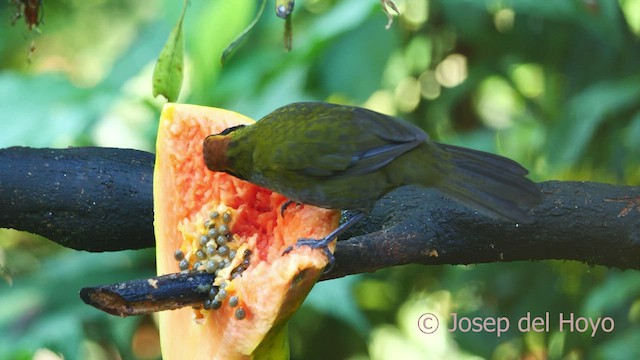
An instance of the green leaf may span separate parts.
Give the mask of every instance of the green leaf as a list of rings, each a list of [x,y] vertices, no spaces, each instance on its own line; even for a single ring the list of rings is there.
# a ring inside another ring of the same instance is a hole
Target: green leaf
[[[266,0],[262,0],[260,7],[256,15],[250,24],[231,42],[223,52],[220,61],[223,66],[227,59],[237,47],[246,37],[252,28],[255,26],[262,15],[266,7]]]
[[[614,329],[615,336],[611,337],[603,344],[596,348],[593,358],[598,359],[613,359],[628,360],[637,359],[640,355],[640,347],[631,344],[637,344],[637,340],[640,336],[640,329],[636,328],[631,328],[621,333],[616,333]]]
[[[639,274],[631,272],[620,272],[613,273],[608,277],[607,281],[587,294],[585,294],[585,299],[583,307],[583,312],[584,316],[595,318],[596,317],[605,315],[610,313],[616,309],[623,308],[629,303],[635,299],[640,295],[640,278]]]
[[[92,119],[98,117],[111,102],[113,93],[103,92],[100,97],[94,92],[89,92],[74,85],[61,74],[54,74],[50,73],[33,76],[12,72],[4,71],[0,75],[0,112],[3,116],[2,125],[3,130],[0,134],[0,147],[17,146],[48,147],[68,146],[75,139],[85,132]]]
[[[124,319],[106,314],[83,303],[77,294],[81,287],[153,276],[154,250],[150,249],[141,251],[129,251],[106,253],[90,253],[67,250],[62,250],[57,254],[43,259],[30,268],[14,274],[14,283],[11,287],[4,282],[0,282],[0,332],[0,359],[16,359],[21,352],[31,354],[40,348],[47,348],[69,359],[86,358],[78,355],[84,340],[92,338],[106,339],[105,346],[116,346],[123,359],[131,359],[130,344],[139,320],[134,317]],[[10,251],[8,255],[14,257],[16,251]]]
[[[352,288],[361,278],[361,276],[357,275],[333,280],[329,282],[320,282],[315,285],[303,304],[303,306],[309,306],[322,313],[340,320],[352,326],[359,331],[362,335],[367,336],[371,328],[370,324],[358,307],[357,303],[352,295]],[[331,302],[326,300],[331,298]]]
[[[380,85],[380,78],[371,74],[382,74],[390,56],[397,44],[397,39],[392,31],[386,31],[375,18],[365,18],[357,27],[332,41],[318,57],[317,66],[313,71],[312,76],[322,90],[330,94],[340,94],[359,102],[364,102]],[[346,14],[335,14],[339,16],[352,16],[350,21],[355,22],[360,20],[359,11],[372,12],[362,4],[367,2],[351,2],[351,8],[343,8]],[[347,19],[336,19],[333,24],[326,24],[324,28],[326,32],[335,31],[335,28],[343,28],[340,22]]]
[[[623,140],[632,152],[638,153],[640,150],[640,142],[637,140],[640,139],[640,111],[638,111],[631,119],[628,127],[625,132],[625,135]]]
[[[640,95],[640,88],[638,84],[640,76],[627,77],[601,81],[593,84],[577,94],[568,102],[566,119],[558,123],[556,128],[550,130],[549,143],[551,150],[549,151],[551,163],[556,166],[576,165],[597,133],[598,129],[603,123],[615,120],[621,112],[632,107]]]
[[[154,70],[152,83],[153,85],[153,96],[163,95],[170,103],[176,101],[180,93],[183,79],[184,43],[182,26],[188,3],[189,1],[185,0],[179,19],[171,33],[159,56]]]

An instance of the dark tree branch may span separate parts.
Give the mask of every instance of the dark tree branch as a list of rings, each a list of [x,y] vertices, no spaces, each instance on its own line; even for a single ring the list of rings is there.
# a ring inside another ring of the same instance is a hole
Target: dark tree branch
[[[434,264],[463,264],[522,260],[565,259],[625,268],[639,269],[640,265],[640,189],[592,183],[547,182],[541,185],[545,194],[545,202],[535,210],[535,223],[525,225],[505,224],[479,216],[465,209],[458,208],[436,193],[407,188],[399,190],[382,199],[374,210],[372,218],[346,236],[349,240],[339,241],[336,253],[336,265],[330,273],[323,275],[323,280],[409,263]],[[83,289],[85,302],[109,313],[125,316],[171,309],[181,306],[200,306],[207,294],[199,291],[203,285],[213,281],[213,275],[202,272],[167,276]],[[150,290],[147,283],[157,279],[167,288]]]
[[[111,251],[127,249],[137,249],[154,246],[153,226],[152,187],[154,160],[153,154],[135,150],[91,147],[62,149],[36,149],[20,147],[0,149],[0,227],[22,230],[41,235],[66,247],[90,251]]]
[[[563,259],[628,269],[640,269],[640,187],[618,186],[597,183],[548,181],[540,184],[544,195],[542,204],[532,211],[534,222],[530,224],[513,224],[490,219],[460,206],[433,191],[408,187],[398,189],[379,200],[370,217],[351,229],[337,245],[335,267],[322,279],[329,279],[409,263],[434,264],[465,264],[525,260]],[[20,148],[0,149],[0,226],[24,230],[42,235],[67,247],[91,251],[108,251],[153,247],[152,179],[154,155],[134,150],[87,147],[56,150]],[[209,281],[206,274],[181,274],[160,278],[149,279],[85,289],[82,294],[84,300],[111,313],[127,315],[197,304],[204,295],[198,286]],[[163,284],[162,290],[154,290],[152,284]],[[190,277],[198,281],[184,281]]]
[[[399,189],[377,203],[374,211],[375,221],[363,222],[363,227],[345,235],[350,239],[340,243],[336,253],[336,268],[327,277],[334,278],[356,273],[368,272],[391,266],[413,263],[426,264],[466,264],[509,261],[559,259],[576,261],[625,269],[640,269],[640,187],[616,186],[601,183],[548,181],[539,184],[543,193],[543,202],[532,211],[534,222],[530,224],[515,224],[498,221],[476,214],[455,204],[433,191],[410,188]]]
[[[640,187],[618,186],[597,183],[549,181],[540,184],[544,195],[542,204],[533,210],[534,223],[517,225],[498,221],[479,215],[450,201],[433,191],[408,187],[398,189],[380,200],[369,218],[352,228],[339,243],[336,253],[336,266],[328,277],[338,277],[406,263],[440,264],[463,264],[523,260],[564,259],[624,268],[640,269]],[[109,251],[153,247],[152,177],[154,158],[152,154],[135,150],[90,147],[62,149],[36,149],[15,147],[0,150],[0,226],[37,233],[70,248],[92,251]]]
[[[92,287],[82,288],[80,292],[81,299],[86,303],[110,314],[124,317],[134,315],[141,315],[166,310],[171,310],[187,306],[200,306],[208,295],[214,276],[205,272],[198,273],[184,273],[172,274],[146,279],[133,280],[121,283]]]

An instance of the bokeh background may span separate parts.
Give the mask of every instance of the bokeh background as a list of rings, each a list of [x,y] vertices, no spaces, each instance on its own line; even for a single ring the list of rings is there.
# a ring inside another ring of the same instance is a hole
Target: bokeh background
[[[535,180],[584,180],[633,185],[640,185],[640,0],[395,0],[401,13],[389,30],[385,30],[386,18],[377,0],[297,0],[293,17],[293,51],[283,49],[284,21],[275,16],[273,0],[249,36],[222,68],[219,61],[222,51],[250,22],[257,11],[259,0],[191,0],[185,19],[186,76],[179,101],[225,108],[258,118],[286,103],[303,100],[318,100],[363,106],[410,120],[425,129],[434,139],[502,154],[523,163]],[[459,266],[405,266],[320,283],[290,323],[293,359],[640,359],[640,273],[565,261],[541,261]],[[15,2],[0,1],[0,146],[62,147],[92,145],[153,150],[161,101],[151,96],[151,77],[157,56],[178,17],[183,2],[174,0],[43,0],[44,22],[31,32],[21,18],[14,22]],[[30,234],[2,229],[0,237],[0,359],[159,359],[156,329],[153,317],[120,318],[107,315],[83,304],[77,294],[81,287],[154,275],[154,250],[96,254],[72,251]],[[501,336],[484,332],[422,334],[417,327],[418,318],[426,311],[441,315],[444,327],[451,311],[466,316],[507,316],[513,321],[529,312],[534,316],[568,314],[595,318],[609,316],[616,321],[612,333],[560,332],[554,320],[548,332],[520,332],[513,328]]]

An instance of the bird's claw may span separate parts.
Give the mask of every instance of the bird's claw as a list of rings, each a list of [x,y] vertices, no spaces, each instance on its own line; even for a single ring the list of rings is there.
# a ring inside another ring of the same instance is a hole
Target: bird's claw
[[[362,212],[358,212],[325,237],[321,239],[302,238],[297,241],[295,246],[298,247],[303,246],[307,246],[314,249],[322,249],[327,257],[328,263],[323,273],[327,273],[331,271],[335,262],[334,254],[330,251],[328,246],[343,233],[343,232],[366,215]],[[293,244],[285,249],[282,255],[284,256],[293,250]],[[292,202],[293,201],[289,201],[284,204],[282,210]]]
[[[284,213],[287,208],[293,204],[300,205],[302,204],[293,200],[288,200],[282,205],[280,211],[281,217],[285,218],[284,217]],[[291,251],[290,249],[289,251]]]
[[[313,249],[322,249],[328,259],[328,263],[323,272],[323,274],[330,272],[334,265],[335,261],[334,255],[330,250],[328,246],[331,242],[327,242],[326,239],[321,239],[319,240],[315,239],[301,238],[296,242],[295,247],[307,246]],[[287,254],[293,250],[293,244],[284,250],[282,254],[283,256]]]
[[[289,246],[283,251],[282,256],[286,255],[287,254],[293,250],[293,245]]]

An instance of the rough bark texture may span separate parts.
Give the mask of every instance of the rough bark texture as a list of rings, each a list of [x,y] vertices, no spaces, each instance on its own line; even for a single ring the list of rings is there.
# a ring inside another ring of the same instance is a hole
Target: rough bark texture
[[[528,224],[514,224],[497,221],[477,214],[451,202],[434,191],[406,187],[395,191],[379,201],[374,209],[371,221],[363,220],[361,228],[355,228],[344,236],[349,240],[340,243],[336,253],[336,268],[327,276],[333,278],[407,263],[436,264],[466,264],[526,260],[563,259],[626,269],[640,269],[640,187],[616,186],[600,183],[547,181],[540,184],[544,201],[532,211],[535,222]]]
[[[434,264],[463,264],[525,260],[564,259],[628,269],[640,269],[640,187],[618,186],[597,183],[548,181],[540,184],[544,201],[532,211],[533,222],[529,224],[516,224],[499,221],[479,215],[430,190],[407,187],[397,189],[380,200],[369,217],[359,223],[343,236],[336,249],[336,262],[331,272],[324,274],[322,280],[409,263]],[[91,251],[110,251],[154,246],[152,200],[153,154],[134,150],[101,148],[35,149],[17,147],[0,150],[0,226],[37,233],[70,248]],[[212,275],[204,273],[170,274],[172,275],[82,289],[81,296],[84,301],[104,311],[122,316],[141,314],[191,305],[198,306],[207,294],[202,287],[212,281]]]
[[[90,147],[61,149],[37,149],[21,147],[0,149],[0,227],[22,230],[38,234],[69,248],[91,251],[111,251],[127,249],[136,249],[154,246],[153,225],[152,182],[155,155],[137,150]]]
[[[396,190],[380,200],[369,217],[351,229],[339,243],[336,252],[336,266],[324,278],[333,278],[408,263],[437,264],[463,264],[523,260],[564,259],[628,269],[640,269],[640,187],[618,186],[597,183],[548,181],[540,184],[544,195],[542,204],[532,211],[534,222],[530,224],[514,224],[497,221],[477,214],[429,190],[405,187]],[[0,150],[0,226],[37,233],[68,247],[91,251],[108,251],[153,247],[152,178],[154,158],[152,154],[134,150],[87,147],[88,148],[49,149],[10,148]]]
[[[101,286],[82,288],[80,292],[81,299],[86,303],[110,314],[123,317],[135,315],[149,314],[160,311],[171,310],[187,306],[201,306],[209,293],[213,279],[213,275],[203,272],[187,274],[183,273],[171,274],[148,279],[141,279]]]

